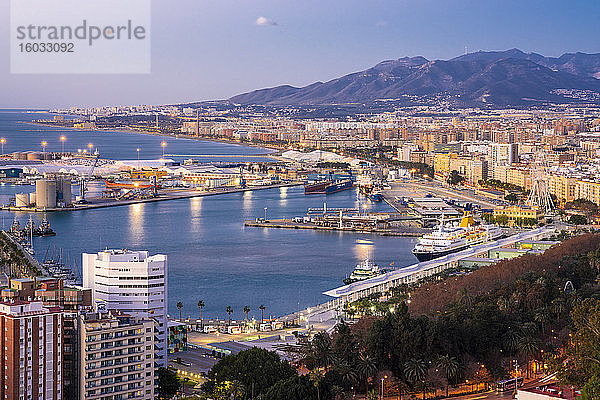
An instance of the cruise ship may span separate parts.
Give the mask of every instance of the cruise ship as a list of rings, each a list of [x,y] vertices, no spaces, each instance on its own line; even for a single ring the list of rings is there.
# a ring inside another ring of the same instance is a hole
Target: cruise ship
[[[475,224],[471,213],[467,212],[461,220],[460,224],[445,224],[442,219],[438,229],[430,233],[424,235],[420,238],[412,251],[419,261],[425,261],[463,250],[471,246],[500,238],[503,234],[502,230],[496,225]]]

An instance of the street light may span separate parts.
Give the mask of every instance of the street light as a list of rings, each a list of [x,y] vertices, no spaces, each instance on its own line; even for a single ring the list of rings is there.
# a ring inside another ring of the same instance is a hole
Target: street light
[[[1,139],[0,137],[0,142],[2,149],[2,154],[4,154],[4,152],[3,148],[6,141],[6,140],[3,136]]]
[[[162,143],[161,141],[162,153],[162,158],[164,158],[164,154],[165,148],[167,145],[167,144],[164,140]]]
[[[384,399],[384,382],[386,378],[387,380],[387,375],[383,375],[385,376],[382,378],[381,379],[381,393],[380,395],[382,400]]]
[[[140,148],[138,148],[136,149],[137,153],[138,169],[140,169]]]
[[[265,215],[264,217],[265,222],[267,219],[267,209],[269,208],[265,207],[264,208]]]
[[[47,145],[47,142],[46,141],[42,141],[41,144],[43,152],[44,153],[45,153],[45,149]]]
[[[62,147],[62,153],[64,153],[64,142],[66,141],[66,137],[65,136],[61,136],[60,139]]]
[[[90,154],[92,153],[93,144],[91,143],[89,143],[88,146]]]

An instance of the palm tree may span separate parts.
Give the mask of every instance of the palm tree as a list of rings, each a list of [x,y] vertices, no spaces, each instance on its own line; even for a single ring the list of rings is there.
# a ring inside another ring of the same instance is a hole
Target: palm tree
[[[233,312],[233,310],[231,306],[227,306],[226,308],[226,312],[228,315],[228,321],[229,319],[228,325],[232,324],[231,323],[231,315]]]
[[[311,381],[312,381],[314,386],[317,390],[317,394],[318,400],[320,400],[320,393],[319,386],[324,376],[322,372],[320,370],[316,369],[312,371],[311,371],[309,376]]]
[[[183,304],[182,302],[178,302],[176,306],[179,311],[179,317],[180,315],[179,321],[183,320],[182,319],[181,310],[183,308]]]
[[[367,354],[361,353],[357,366],[357,371],[360,377],[365,380],[365,394],[369,393],[368,392],[368,380],[378,372],[377,366],[374,359]]]
[[[553,300],[552,299],[551,306],[552,311],[556,316],[557,323],[559,321],[562,315],[565,311],[566,309],[566,305],[564,300],[560,298],[557,298]]]
[[[530,335],[525,335],[519,340],[518,347],[520,353],[526,357],[527,361],[527,378],[529,378],[530,372],[530,364],[531,360],[540,349],[540,344],[538,339]]]
[[[315,362],[316,366],[321,367],[326,369],[331,365],[333,358],[332,340],[327,332],[321,332],[316,334],[311,342],[312,354],[313,361]]]
[[[203,300],[199,300],[197,305],[200,310],[201,316],[201,328],[203,331],[203,309],[205,306],[205,304]]]
[[[450,380],[455,379],[459,372],[460,365],[456,358],[448,355],[444,355],[439,357],[436,364],[438,368],[442,370],[447,380],[446,389],[446,397],[448,397],[449,388]]]
[[[249,306],[245,305],[243,308],[243,311],[246,316],[246,322],[248,322],[248,315],[250,311],[250,310]]]
[[[542,335],[545,335],[545,324],[550,321],[550,316],[547,309],[545,308],[540,308],[542,309],[537,309],[534,314],[534,321],[535,321],[541,325]]]
[[[415,386],[422,383],[426,377],[427,371],[427,363],[420,359],[415,359],[413,358],[404,363],[404,374],[408,382]],[[423,392],[423,399],[425,396],[425,389]]]
[[[266,308],[265,306],[261,304],[259,307],[259,308],[261,312],[261,324],[264,320],[263,316],[264,312],[265,308]]]

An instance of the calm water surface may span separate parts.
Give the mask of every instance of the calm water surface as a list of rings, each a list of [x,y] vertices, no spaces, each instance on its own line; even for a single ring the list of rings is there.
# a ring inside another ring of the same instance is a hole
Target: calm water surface
[[[340,285],[344,276],[350,273],[356,264],[369,255],[380,265],[404,266],[416,261],[410,252],[415,239],[304,230],[245,228],[242,221],[264,215],[265,206],[269,218],[300,216],[310,207],[321,207],[326,200],[328,207],[355,207],[359,205],[355,189],[327,196],[305,196],[301,187],[294,187],[134,205],[82,211],[49,213],[47,218],[58,234],[54,237],[33,239],[37,257],[41,258],[61,248],[65,257],[75,260],[81,268],[81,252],[94,252],[106,248],[146,249],[153,253],[168,254],[169,310],[171,315],[177,315],[176,302],[183,301],[183,315],[200,316],[196,304],[201,299],[206,302],[205,316],[226,318],[225,309],[228,304],[236,310],[232,318],[243,318],[242,307],[247,304],[252,309],[250,316],[260,316],[258,305],[265,304],[267,315],[280,315],[329,300],[322,292]],[[160,156],[160,137],[121,133],[54,131],[56,136],[66,132],[70,144],[77,139],[82,145],[91,141],[98,144],[101,152],[113,158],[127,158],[124,147],[141,143],[149,148],[155,145],[159,148],[150,157]],[[17,123],[31,116],[0,111],[0,134],[10,143],[20,143],[18,148],[4,148],[7,152],[35,148],[40,137],[48,134],[45,129]],[[169,139],[169,147],[196,154],[261,154],[261,149],[181,139]],[[0,202],[5,204],[14,193],[32,191],[33,187],[0,185]],[[361,200],[370,210],[387,211],[389,206]],[[10,225],[15,213],[1,212],[4,225]],[[22,224],[26,223],[27,213],[16,213]],[[41,220],[41,214],[34,214],[34,219]]]

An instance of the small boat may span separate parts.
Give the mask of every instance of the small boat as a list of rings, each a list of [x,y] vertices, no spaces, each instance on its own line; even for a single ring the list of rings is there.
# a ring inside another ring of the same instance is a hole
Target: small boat
[[[384,269],[380,269],[378,265],[374,263],[367,257],[364,261],[356,265],[354,270],[351,275],[343,280],[343,283],[347,285],[356,282],[366,280],[385,273],[389,271]]]
[[[372,201],[379,202],[383,201],[383,195],[381,191],[377,190],[373,190],[372,192],[368,194],[368,198]]]
[[[56,232],[52,229],[51,228],[49,223],[46,217],[44,217],[44,218],[37,229],[34,229],[33,234],[35,236],[46,237],[51,236],[55,236]]]

